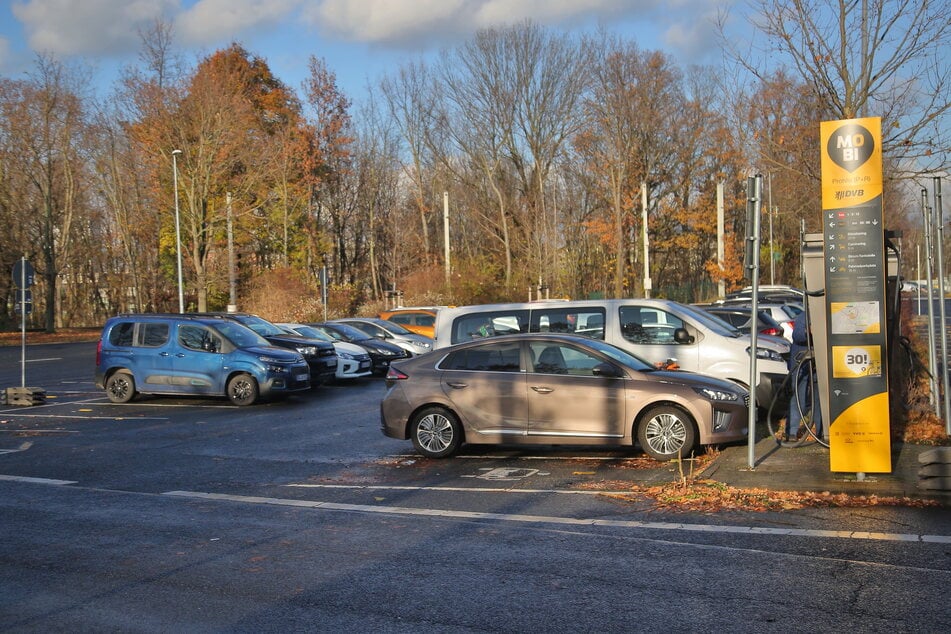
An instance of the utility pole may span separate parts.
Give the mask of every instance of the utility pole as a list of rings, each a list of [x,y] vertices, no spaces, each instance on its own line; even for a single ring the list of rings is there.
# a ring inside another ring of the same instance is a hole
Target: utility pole
[[[444,258],[445,280],[447,287],[450,285],[451,277],[450,248],[449,223],[449,196],[448,191],[444,191],[444,205],[443,218],[444,240]]]

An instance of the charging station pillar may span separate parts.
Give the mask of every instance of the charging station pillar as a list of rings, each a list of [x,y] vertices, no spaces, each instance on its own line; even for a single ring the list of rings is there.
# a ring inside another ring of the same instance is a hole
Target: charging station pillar
[[[824,239],[822,233],[812,233],[803,235],[802,254],[802,264],[807,306],[810,321],[809,326],[812,336],[815,357],[814,358],[818,382],[817,389],[822,421],[826,421],[822,430],[823,437],[828,440],[828,434],[830,417],[829,400],[830,389],[828,357],[825,353],[828,342],[828,336],[826,318],[827,311],[825,293]]]

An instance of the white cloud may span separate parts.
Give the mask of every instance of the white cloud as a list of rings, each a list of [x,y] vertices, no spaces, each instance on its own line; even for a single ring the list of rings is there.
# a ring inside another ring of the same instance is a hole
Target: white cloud
[[[543,25],[569,25],[580,20],[591,21],[621,17],[634,17],[648,15],[662,0],[341,0],[320,0],[306,5],[303,12],[304,19],[319,29],[346,40],[380,44],[409,45],[424,48],[431,44],[455,36],[468,35],[479,29],[513,23],[528,19]]]
[[[238,39],[241,34],[257,29],[265,29],[272,28],[293,15],[301,0],[199,0],[190,8],[179,15],[176,20],[176,33],[184,43],[202,45],[215,43],[225,39]]]
[[[13,14],[23,24],[28,44],[33,51],[67,55],[103,55],[120,54],[136,50],[140,43],[138,30],[178,6],[176,0],[47,0],[29,0],[25,2],[15,2],[11,7]]]

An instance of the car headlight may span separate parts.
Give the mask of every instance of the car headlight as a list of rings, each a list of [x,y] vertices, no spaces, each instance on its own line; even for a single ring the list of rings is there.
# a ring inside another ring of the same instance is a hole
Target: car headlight
[[[757,347],[756,352],[756,358],[761,359],[781,362],[785,362],[782,356],[779,352],[769,348]],[[751,350],[747,347],[747,354]]]
[[[316,356],[317,352],[316,347],[312,346],[300,346],[296,348],[297,352],[304,356]]]
[[[694,391],[706,398],[712,401],[736,401],[739,399],[739,395],[734,392],[726,390],[707,387],[693,387]]]
[[[425,342],[413,340],[412,342],[411,340],[412,345],[424,349],[429,349],[432,345],[427,342]]]
[[[337,354],[338,358],[346,360],[354,360],[356,359],[355,355],[352,354],[347,352],[342,352],[339,351],[335,354]]]
[[[383,356],[393,356],[399,353],[395,351],[390,349],[375,349],[375,351],[379,354]]]

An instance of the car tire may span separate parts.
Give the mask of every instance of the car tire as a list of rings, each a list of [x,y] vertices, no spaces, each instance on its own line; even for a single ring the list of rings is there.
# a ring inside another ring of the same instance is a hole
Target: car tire
[[[411,425],[411,438],[417,452],[428,458],[445,458],[454,454],[462,443],[462,427],[457,417],[453,412],[441,407],[426,407],[413,417]]]
[[[229,399],[233,404],[241,406],[251,405],[256,402],[259,392],[257,381],[250,374],[244,373],[239,373],[229,379],[227,387],[227,394]]]
[[[106,382],[105,387],[106,394],[111,402],[116,403],[128,403],[136,396],[135,382],[133,377],[129,372],[123,371],[118,371],[111,375]]]
[[[652,458],[659,461],[667,461],[681,457],[689,457],[696,447],[696,424],[688,414],[679,408],[671,406],[658,406],[652,408],[642,416],[637,428],[637,438],[642,449]]]

